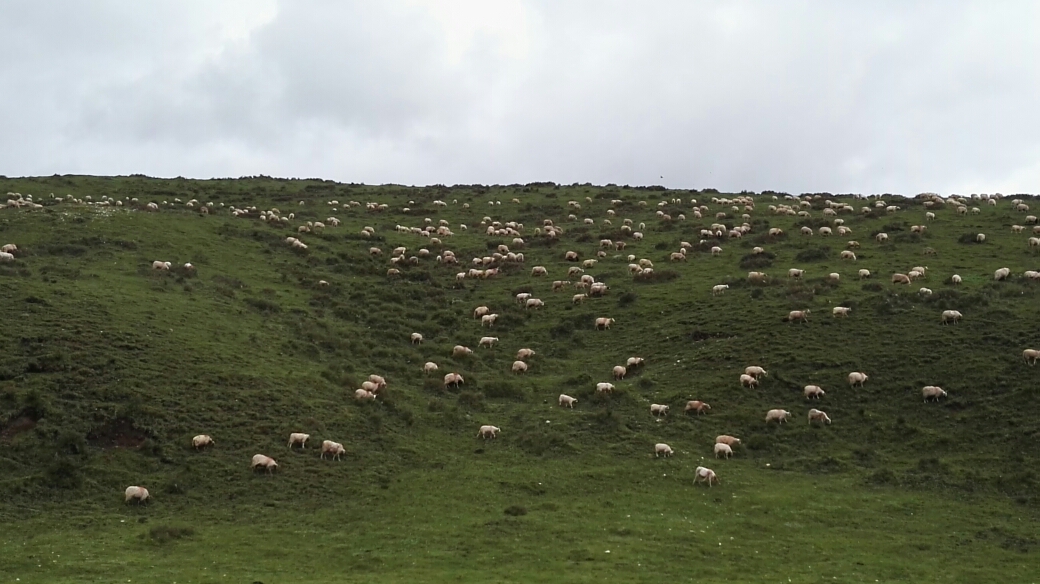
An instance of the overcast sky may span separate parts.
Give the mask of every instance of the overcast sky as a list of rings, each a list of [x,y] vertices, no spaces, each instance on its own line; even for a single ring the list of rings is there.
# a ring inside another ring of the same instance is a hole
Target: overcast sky
[[[377,184],[503,184],[538,181],[666,185],[670,187],[861,193],[1040,192],[1040,2],[772,1],[429,1],[91,1],[4,0],[0,8],[0,174],[12,176],[64,173],[207,177],[258,175],[312,177]]]

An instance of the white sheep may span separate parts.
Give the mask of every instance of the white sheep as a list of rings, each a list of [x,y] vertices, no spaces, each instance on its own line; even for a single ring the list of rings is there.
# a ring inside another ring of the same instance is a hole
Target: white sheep
[[[462,357],[472,355],[473,351],[467,347],[461,345],[457,345],[453,347],[451,357]]]
[[[532,356],[536,355],[536,352],[534,350],[527,348],[522,348],[517,351],[516,360],[522,360],[530,358]]]
[[[496,313],[491,314],[486,314],[481,317],[481,325],[490,327],[494,325],[499,315]]]
[[[938,386],[925,386],[922,390],[922,394],[925,402],[934,400],[937,401],[941,398],[947,396],[947,392]]]
[[[423,340],[423,335],[417,332],[413,332],[415,333],[411,333],[410,338],[412,344],[421,344]]]
[[[12,253],[6,252],[0,252],[0,263],[7,263],[15,261],[15,257]]]
[[[694,484],[701,482],[706,482],[710,488],[713,483],[720,483],[720,481],[713,470],[705,467],[698,466],[695,471],[695,475]]]
[[[565,406],[569,408],[573,409],[574,405],[578,401],[576,398],[569,396],[565,394],[560,394],[558,401],[559,406],[563,407]]]
[[[612,368],[613,379],[618,380],[624,379],[627,374],[627,369],[623,366],[619,365]]]
[[[444,387],[452,386],[457,387],[465,382],[463,376],[457,373],[448,373],[444,375],[443,382]]]
[[[376,400],[377,394],[362,388],[355,390],[354,396],[357,401],[367,400]]]
[[[598,330],[604,330],[609,329],[611,324],[615,322],[614,318],[600,317],[595,319],[595,328]]]
[[[728,444],[720,443],[716,443],[714,446],[714,453],[716,458],[723,456],[728,459],[732,456],[733,452],[732,448]]]
[[[863,387],[864,383],[870,378],[867,374],[860,372],[853,372],[848,375],[848,380],[851,387]]]
[[[436,372],[439,368],[437,364],[433,362],[426,362],[423,367],[423,372],[426,374]]]
[[[758,380],[753,375],[743,374],[739,377],[742,387],[746,387],[753,388],[758,386]]]
[[[767,377],[768,373],[765,369],[759,366],[749,366],[745,368],[744,373],[757,379],[761,377]]]
[[[528,365],[523,361],[515,360],[511,367],[511,371],[518,374],[525,373],[528,369]]]
[[[732,436],[728,435],[720,435],[716,437],[715,442],[717,444],[719,443],[726,444],[732,447],[736,446],[741,444],[741,440]]]
[[[257,454],[252,457],[251,467],[254,471],[259,468],[263,468],[270,474],[278,468],[278,463],[272,458],[261,454]]]
[[[491,425],[483,425],[479,428],[477,437],[483,438],[485,441],[489,438],[493,439],[497,438],[497,433],[501,431],[501,428]]]
[[[962,315],[959,311],[953,310],[944,310],[941,315],[941,323],[945,325],[950,323],[957,324],[962,317]]]
[[[612,383],[601,382],[596,384],[596,391],[600,393],[610,393],[614,391],[615,387]]]
[[[804,270],[802,269],[790,268],[787,275],[791,278],[802,278],[804,275]]]
[[[825,394],[824,390],[820,387],[816,385],[806,385],[804,388],[804,396],[808,399],[819,399]]]
[[[850,307],[837,306],[832,308],[832,315],[835,317],[848,317],[853,308]]]
[[[719,284],[712,287],[712,295],[717,296],[722,294],[729,289],[729,286],[725,284]]]
[[[1006,280],[1010,276],[1011,272],[1009,268],[1004,267],[999,269],[994,272],[994,280],[999,281]]]
[[[650,410],[652,415],[659,417],[667,415],[668,411],[670,409],[668,405],[658,404],[651,404]]]
[[[1023,351],[1023,357],[1028,364],[1032,365],[1036,365],[1037,361],[1040,360],[1040,350],[1032,349],[1027,349]]]
[[[814,408],[809,410],[808,415],[808,420],[810,424],[814,421],[820,421],[826,424],[830,424],[831,420],[826,413],[820,410]]]
[[[209,435],[201,434],[200,435],[194,436],[192,440],[192,444],[195,449],[199,450],[206,447],[210,447],[215,445],[213,439]]]
[[[684,409],[684,413],[687,413],[691,411],[695,411],[699,415],[711,410],[711,406],[705,402],[698,400],[689,400]]]
[[[782,409],[772,409],[767,412],[765,419],[766,423],[773,421],[777,421],[778,425],[784,423],[791,413]]]
[[[172,262],[166,262],[155,260],[152,264],[152,270],[169,271],[172,266]]]
[[[788,318],[788,322],[792,323],[800,321],[804,323],[808,323],[808,317],[811,311],[809,310],[794,310],[789,312]]]
[[[870,278],[871,276],[871,272],[867,269],[860,269],[858,272],[858,276],[861,278]]]
[[[528,309],[536,308],[540,308],[544,307],[544,303],[541,299],[533,298],[528,298],[525,304],[525,308]]]
[[[309,434],[301,433],[291,433],[289,437],[288,445],[289,449],[298,444],[303,449],[305,449],[305,445],[310,436]]]
[[[320,459],[324,459],[327,453],[329,454],[333,460],[339,460],[341,455],[346,453],[342,444],[328,440],[324,440],[322,443]]]
[[[962,280],[961,276],[955,274],[951,276],[951,283],[954,284],[959,284],[963,281]]]
[[[139,486],[129,486],[125,491],[125,498],[124,502],[128,504],[132,501],[136,501],[139,505],[149,501],[150,495],[146,488]]]
[[[669,457],[674,454],[670,446],[664,443],[659,443],[654,446],[655,457],[662,457],[660,456]]]
[[[499,338],[497,337],[482,337],[479,342],[477,346],[485,346],[491,348],[494,344],[498,342]]]

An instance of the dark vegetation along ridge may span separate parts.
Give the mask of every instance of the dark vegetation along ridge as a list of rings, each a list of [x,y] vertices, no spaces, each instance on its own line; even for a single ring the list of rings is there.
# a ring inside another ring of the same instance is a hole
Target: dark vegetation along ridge
[[[744,193],[542,183],[504,186],[405,187],[262,178],[207,180],[54,176],[0,181],[0,242],[18,246],[0,267],[0,575],[21,582],[166,581],[326,582],[547,581],[1035,582],[1040,574],[1038,367],[1030,366],[1022,351],[1039,348],[1040,282],[1026,273],[1040,268],[1040,246],[1030,245],[1040,201],[1026,195],[953,199]],[[574,302],[581,274],[610,286],[604,295]],[[354,398],[371,373],[387,378],[374,401]],[[731,459],[714,458],[716,435],[740,437]],[[250,459],[259,452],[278,461],[275,473],[250,472]],[[125,504],[123,492],[131,484],[149,489],[146,505]],[[768,370],[756,387],[744,387],[739,377],[753,364]],[[320,459],[324,439],[344,444],[343,460]],[[722,483],[693,485],[698,466],[712,468]],[[632,357],[646,360],[616,381],[611,371]],[[534,349],[524,373],[512,372],[520,348]],[[891,282],[919,265],[928,270],[909,285]],[[286,447],[291,432],[310,434],[305,449]],[[473,260],[510,252],[525,256],[474,266]],[[791,412],[786,424],[765,423],[771,408]],[[412,230],[443,223],[450,232],[423,237]],[[690,399],[711,404],[703,415],[683,413]],[[480,305],[499,315],[491,327],[473,314]],[[529,310],[515,300],[524,292],[545,303]],[[502,428],[494,440],[476,437],[482,424]],[[826,412],[832,423],[808,423],[811,407]],[[213,436],[213,448],[191,448],[197,434]],[[923,387],[940,386],[947,394],[926,402]],[[850,371],[869,375],[863,387],[849,387]],[[819,401],[803,396],[807,384],[826,391]],[[794,310],[810,310],[807,323],[787,321]],[[673,457],[655,457],[656,443],[669,444]],[[445,387],[448,372],[461,373],[464,384]],[[950,309],[963,315],[955,325],[940,322]],[[573,409],[558,405],[560,393],[577,398]],[[470,356],[451,356],[455,344],[473,349]],[[664,416],[651,415],[651,403],[670,406]],[[596,318],[614,318],[607,330],[596,330]],[[406,247],[403,262],[390,262],[396,247]],[[597,383],[614,383],[614,393],[596,392]],[[261,212],[276,208],[278,220],[260,220]],[[852,308],[846,318],[831,316],[834,307]],[[470,270],[499,270],[484,279]],[[459,265],[442,261],[450,249]]]

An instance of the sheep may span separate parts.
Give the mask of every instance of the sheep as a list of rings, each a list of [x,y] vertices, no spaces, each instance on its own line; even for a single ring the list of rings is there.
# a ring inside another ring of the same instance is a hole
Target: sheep
[[[438,365],[434,362],[426,362],[423,367],[424,374],[427,374],[435,372],[439,369]]]
[[[710,250],[711,255],[713,256],[717,256],[721,255],[722,251],[723,251],[721,247],[717,246],[713,246]]]
[[[423,340],[423,335],[417,332],[413,332],[415,333],[411,333],[410,338],[412,344],[421,344]]]
[[[715,472],[709,468],[698,466],[695,471],[694,485],[700,482],[706,482],[710,488],[713,482],[720,483],[720,481],[717,477]]]
[[[320,458],[324,459],[327,454],[331,455],[332,460],[340,460],[340,456],[346,452],[342,444],[329,440],[323,440],[321,448],[321,453]]]
[[[631,368],[642,366],[645,364],[645,360],[641,357],[629,357],[626,362],[626,367]]]
[[[478,341],[478,346],[485,346],[489,348],[493,347],[495,343],[497,343],[499,339],[498,337],[483,337]]]
[[[753,375],[743,374],[739,376],[742,387],[747,387],[752,388],[757,387],[758,381]]]
[[[209,435],[201,434],[200,435],[194,436],[192,440],[192,445],[194,449],[199,450],[207,447],[211,447],[215,445],[213,439]]]
[[[527,348],[522,348],[517,351],[516,360],[522,360],[530,358],[532,356],[536,355],[535,351],[531,349]]]
[[[252,457],[250,468],[255,471],[260,468],[266,469],[267,473],[271,474],[278,468],[278,464],[274,459],[262,454],[257,454]]]
[[[601,382],[596,384],[596,391],[599,393],[610,393],[614,391],[615,387],[612,383]]]
[[[532,268],[531,275],[535,277],[542,276],[546,276],[548,272],[545,267],[541,266],[536,266]]]
[[[994,273],[994,280],[1001,281],[1005,280],[1009,277],[1011,273],[1010,269],[1005,267],[997,270]]]
[[[499,315],[496,313],[492,314],[486,314],[481,317],[481,325],[490,327],[494,325]]]
[[[849,260],[856,261],[857,258],[854,252],[847,250],[843,250],[840,255],[841,260]]]
[[[461,374],[455,373],[448,373],[444,375],[443,383],[444,387],[452,386],[457,387],[465,382]]]
[[[517,360],[511,365],[511,370],[513,373],[520,374],[525,373],[528,369],[528,365],[523,361]]]
[[[660,456],[669,457],[674,454],[670,446],[664,443],[659,443],[654,446],[655,458]]]
[[[832,317],[841,317],[843,318],[848,317],[853,308],[850,307],[837,306],[832,308]]]
[[[15,257],[12,253],[6,252],[0,252],[0,263],[7,263],[15,261]]]
[[[375,374],[371,374],[368,378],[367,382],[368,381],[376,384],[376,388],[377,390],[385,388],[387,385],[386,379],[381,376]]]
[[[765,283],[767,276],[765,273],[761,272],[753,271],[748,272],[747,281],[750,283]]]
[[[481,318],[486,315],[490,314],[490,309],[486,306],[479,306],[473,310],[473,318]]]
[[[947,392],[940,387],[936,386],[925,386],[922,390],[922,394],[925,402],[932,401],[932,400],[937,401],[941,398],[947,396]]]
[[[156,260],[152,262],[152,270],[169,271],[172,266],[172,262],[165,262]]]
[[[596,330],[605,330],[609,329],[611,325],[615,322],[614,318],[600,317],[595,319],[595,326]]]
[[[720,455],[724,455],[727,459],[731,457],[733,453],[732,449],[729,445],[722,443],[716,443],[714,446],[714,453],[716,458],[720,458]]]
[[[930,296],[933,292],[930,288],[923,287],[918,290],[919,295],[924,296]]]
[[[1022,355],[1026,362],[1030,365],[1036,365],[1037,361],[1040,360],[1040,350],[1032,349],[1025,349]]]
[[[986,235],[984,233],[980,233],[976,235],[976,242],[979,243],[984,243],[986,239]]]
[[[802,227],[800,231],[802,235],[808,236],[812,236],[814,233],[812,229],[812,228],[805,226],[806,227]]]
[[[768,376],[768,372],[763,368],[759,366],[749,366],[745,368],[744,373],[757,379],[760,377],[764,377]]]
[[[888,240],[888,236],[887,233],[878,233],[875,237],[877,243],[884,243]]]
[[[12,254],[18,250],[17,245],[15,244],[6,244],[0,247],[0,252]]]
[[[772,409],[767,412],[765,419],[766,423],[773,421],[777,421],[778,425],[784,423],[791,413],[782,409]]]
[[[521,305],[525,305],[526,301],[532,297],[531,293],[518,293],[516,296],[517,303]]]
[[[869,278],[871,277],[871,273],[869,270],[865,269],[861,269],[858,271],[858,275],[861,279],[865,278]]]
[[[838,273],[829,273],[828,276],[828,281],[834,283],[836,283],[840,281],[840,274]]]
[[[567,251],[564,257],[565,261],[579,261],[579,253],[572,251]]]
[[[1036,237],[1031,237],[1028,239],[1028,243],[1029,247],[1040,247],[1040,238]]]
[[[528,298],[525,304],[525,309],[533,309],[540,308],[544,307],[544,303],[541,299],[533,298]]]
[[[125,498],[124,502],[128,504],[132,501],[136,501],[139,505],[149,501],[150,494],[146,488],[139,486],[128,486],[125,491]]]
[[[712,295],[717,296],[722,294],[729,289],[729,286],[725,284],[719,284],[712,287]]]
[[[911,278],[904,274],[897,273],[892,275],[891,282],[894,284],[904,284],[911,285]]]
[[[655,404],[651,404],[650,410],[652,415],[656,417],[661,417],[667,415],[669,409],[669,405]]]
[[[787,320],[791,323],[799,321],[806,323],[808,322],[808,317],[811,311],[809,310],[794,310],[789,312]]]
[[[870,378],[867,374],[860,372],[853,372],[848,374],[848,381],[850,384],[850,386],[854,388],[858,386],[863,387],[864,383]]]
[[[453,347],[451,357],[462,357],[472,355],[473,351],[467,347],[461,345],[457,345]]]
[[[288,445],[289,449],[298,444],[301,446],[301,449],[305,449],[305,445],[310,436],[309,434],[301,433],[291,433],[289,437]]]
[[[711,410],[711,406],[705,402],[698,400],[689,400],[684,409],[684,413],[688,413],[691,411],[695,411],[699,415]]]
[[[383,252],[380,248],[376,247],[370,247],[369,250],[370,255],[375,256],[381,256]]]
[[[806,399],[819,399],[825,394],[824,390],[820,387],[816,385],[806,385],[804,388],[804,395]]]
[[[371,391],[367,390],[363,388],[360,388],[355,391],[354,395],[355,399],[359,401],[366,400],[376,400],[377,394]]]
[[[962,315],[959,311],[953,310],[944,310],[941,315],[941,323],[945,325],[950,323],[957,324],[962,317]]]
[[[828,415],[824,412],[820,410],[814,408],[809,410],[808,415],[808,420],[811,425],[813,421],[820,421],[826,424],[830,424],[831,421]]]
[[[584,302],[589,296],[584,293],[579,293],[581,294],[576,294],[572,296],[572,304],[579,304]]]
[[[497,433],[501,431],[501,428],[491,425],[481,425],[478,431],[477,437],[483,438],[485,441],[489,438],[493,439],[497,438]]]
[[[725,444],[731,446],[731,447],[741,445],[741,440],[732,436],[728,435],[718,435],[715,440],[715,444]]]
[[[959,284],[963,281],[962,280],[961,276],[955,274],[951,276],[951,283],[957,285],[955,284]]]
[[[802,278],[804,274],[804,270],[802,269],[790,268],[787,275],[791,278]]]
[[[612,372],[613,377],[615,380],[619,380],[624,379],[627,374],[627,369],[623,366],[620,365],[613,367]]]
[[[558,404],[561,408],[565,406],[569,408],[573,409],[574,405],[578,401],[576,398],[569,396],[565,394],[560,394],[558,400]]]

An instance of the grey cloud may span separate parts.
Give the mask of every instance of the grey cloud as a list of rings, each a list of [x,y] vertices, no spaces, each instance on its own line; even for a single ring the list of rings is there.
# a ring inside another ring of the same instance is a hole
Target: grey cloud
[[[1040,114],[1030,110],[1040,87],[1038,9],[1033,3],[965,3],[577,2],[505,2],[496,16],[485,3],[455,6],[442,2],[312,2],[234,4],[124,3],[79,5],[7,4],[0,7],[0,33],[16,47],[0,61],[0,73],[16,90],[0,92],[1,174],[73,172],[205,176],[251,175],[314,176],[374,183],[503,183],[545,180],[764,190],[855,192],[1029,192],[1040,179]]]

